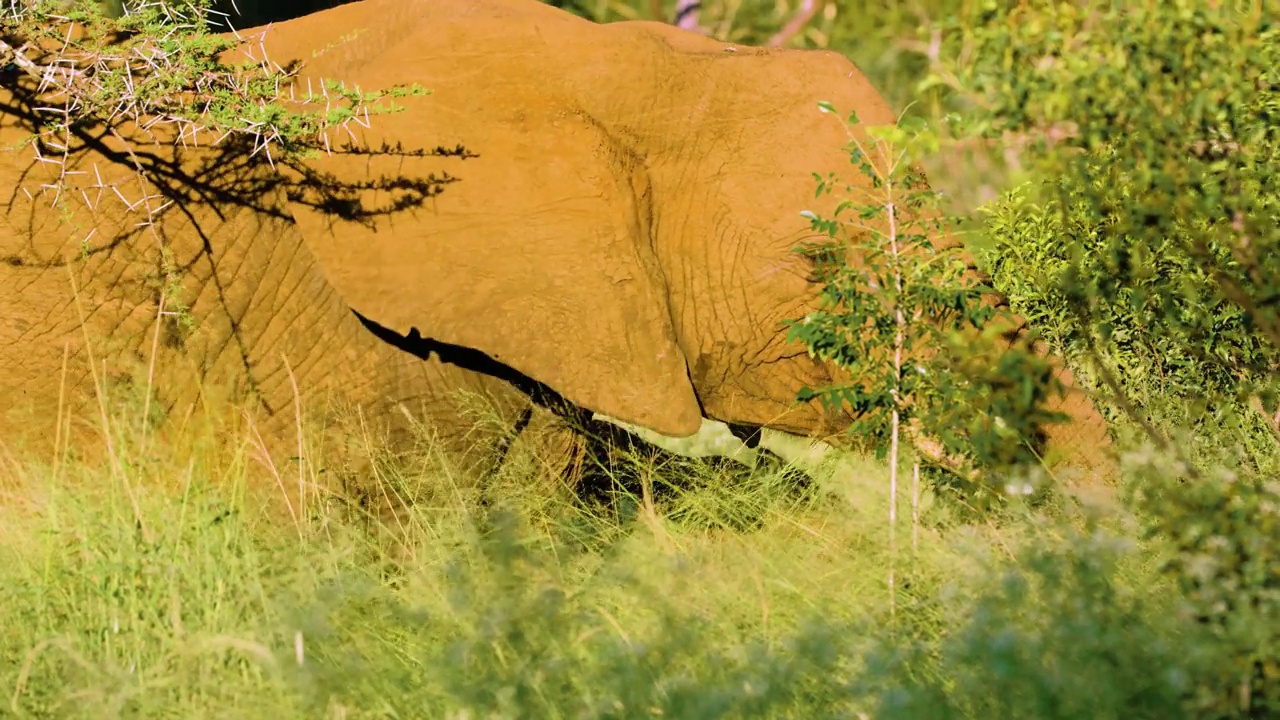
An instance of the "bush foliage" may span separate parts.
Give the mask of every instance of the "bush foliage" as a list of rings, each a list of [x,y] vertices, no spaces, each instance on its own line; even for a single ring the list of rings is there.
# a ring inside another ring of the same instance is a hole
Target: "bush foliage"
[[[801,389],[800,401],[817,398],[830,407],[843,407],[857,417],[848,432],[875,448],[880,458],[889,452],[891,467],[899,462],[899,435],[909,431],[917,455],[939,462],[969,482],[983,478],[979,471],[1006,471],[1035,459],[1040,427],[1064,419],[1044,406],[1061,388],[1048,361],[1031,353],[1025,341],[1011,347],[1001,336],[1016,322],[990,302],[991,289],[980,281],[937,207],[938,195],[928,186],[916,161],[925,151],[937,151],[938,138],[922,122],[904,120],[900,126],[869,128],[864,142],[851,131],[858,122],[856,111],[847,118],[850,162],[871,184],[863,193],[834,176],[816,176],[818,198],[841,189],[841,199],[830,217],[802,212],[828,240],[796,248],[820,268],[821,308],[788,324],[788,338],[805,344],[810,355],[836,365],[848,378],[830,387]],[[991,498],[991,487],[966,487],[969,499]],[[835,114],[833,106],[820,102],[820,111]],[[987,472],[987,482],[1000,475]]]
[[[970,60],[954,74],[976,99],[968,120],[979,137],[1019,138],[1030,166],[1030,178],[987,209],[988,255],[996,284],[1090,383],[1129,440],[1155,448],[1135,457],[1129,487],[1151,534],[1169,539],[1177,547],[1166,568],[1189,595],[1192,615],[1214,630],[1230,659],[1189,691],[1196,711],[1208,717],[1266,717],[1280,711],[1280,540],[1280,411],[1280,85],[1280,26],[1262,4],[1177,2],[1084,4],[1032,2],[1001,8],[991,5],[954,19],[952,40]]]
[[[1187,597],[1186,611],[1214,638],[1221,660],[1185,687],[1185,707],[1208,717],[1266,717],[1280,709],[1280,552],[1280,484],[1280,263],[1280,27],[1261,5],[1182,0],[1162,3],[1061,3],[1044,0],[1013,4],[967,3],[943,23],[939,67],[924,85],[950,87],[965,107],[960,137],[1005,147],[1026,165],[1023,182],[983,209],[983,257],[995,286],[1072,367],[1110,417],[1128,457],[1127,491],[1149,534],[1174,546],[1163,567]],[[818,353],[865,362],[902,346],[902,323],[881,322],[882,309],[874,303],[854,306],[829,331],[792,331]],[[938,404],[962,409],[969,385],[949,384]],[[893,282],[852,269],[875,297]],[[832,387],[857,409],[871,410],[864,397]],[[879,234],[880,253],[894,247],[900,238]],[[897,378],[884,396],[910,389]],[[927,339],[941,351],[946,345],[935,335]],[[873,324],[878,331],[847,338]],[[934,317],[926,310],[907,317]]]

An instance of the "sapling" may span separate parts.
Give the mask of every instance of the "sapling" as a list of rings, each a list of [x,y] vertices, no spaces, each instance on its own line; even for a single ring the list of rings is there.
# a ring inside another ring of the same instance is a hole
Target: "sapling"
[[[993,358],[981,349],[997,347],[1000,313],[987,299],[990,291],[971,270],[937,208],[938,194],[929,188],[915,161],[939,147],[939,137],[922,122],[901,121],[898,125],[865,128],[863,135],[853,132],[859,121],[855,112],[844,121],[851,161],[871,182],[859,188],[815,173],[818,198],[843,189],[844,194],[828,218],[807,210],[801,214],[828,240],[800,245],[796,250],[814,260],[823,286],[819,308],[789,323],[788,337],[806,344],[810,356],[832,363],[843,373],[843,381],[824,388],[803,388],[798,399],[854,411],[850,432],[869,441],[880,457],[888,456],[890,478],[889,539],[891,557],[896,551],[896,503],[904,432],[917,455],[945,463],[967,480],[977,481],[983,467],[1006,467],[1026,453],[1028,428],[1049,417],[1040,408],[1052,375],[1046,362],[1004,344]],[[976,352],[985,366],[1012,372],[1030,390],[1025,403],[1009,402],[991,381],[991,370],[976,370],[964,354]],[[831,103],[822,102],[818,110],[839,117]],[[891,566],[889,580],[892,611],[894,579]]]

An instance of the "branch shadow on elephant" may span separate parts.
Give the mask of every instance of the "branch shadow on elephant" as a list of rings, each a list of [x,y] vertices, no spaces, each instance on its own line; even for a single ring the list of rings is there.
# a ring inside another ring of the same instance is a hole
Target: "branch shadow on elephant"
[[[70,124],[60,147],[41,131],[49,102],[32,79],[10,68],[0,71],[0,128],[7,146],[30,157],[2,167],[4,220],[15,231],[0,240],[0,261],[6,283],[14,287],[67,287],[63,273],[70,271],[86,301],[122,308],[155,307],[164,347],[185,354],[190,327],[180,327],[178,308],[199,302],[200,325],[216,326],[205,353],[230,349],[246,392],[271,416],[290,403],[289,393],[277,387],[265,392],[261,379],[281,377],[280,355],[304,355],[313,341],[295,332],[282,347],[262,342],[272,321],[304,326],[303,315],[318,323],[322,311],[298,307],[299,301],[267,279],[272,272],[304,287],[318,272],[296,228],[290,206],[306,206],[336,220],[372,224],[376,219],[422,206],[461,180],[460,173],[444,170],[411,174],[391,172],[351,180],[312,167],[301,153],[270,154],[246,135],[228,134],[216,142],[194,143],[174,126],[163,122],[140,128],[115,120],[110,124],[87,115]],[[333,155],[406,159],[434,156],[451,165],[480,156],[460,143],[408,149],[399,144],[367,148],[349,142],[324,146]],[[126,347],[137,348],[142,331],[124,309],[97,324]],[[49,163],[63,169],[60,183],[70,182],[49,202]],[[267,265],[293,262],[294,270],[270,269]],[[201,356],[194,363],[204,372],[210,358]],[[283,67],[286,74],[298,70],[294,60]],[[103,318],[98,306],[90,306],[90,315]],[[321,306],[313,292],[303,301]],[[25,311],[42,318],[42,307]],[[270,357],[254,348],[272,349]],[[119,201],[125,208],[106,207]]]
[[[413,178],[388,175],[356,182],[345,181],[335,175],[315,170],[299,156],[258,157],[263,148],[244,135],[229,134],[216,144],[190,147],[170,142],[163,127],[160,132],[138,131],[128,148],[120,145],[112,127],[87,116],[69,127],[74,146],[67,149],[67,166],[75,165],[78,156],[98,155],[109,163],[130,172],[141,171],[167,204],[156,213],[179,213],[196,222],[192,207],[198,203],[216,209],[219,217],[238,207],[285,220],[290,216],[279,195],[346,220],[364,222],[421,205],[461,179],[448,172]],[[8,102],[0,102],[0,114],[15,118],[33,134],[35,149],[45,158],[60,157],[64,150],[49,146],[37,132],[42,122],[40,97],[24,78],[11,71],[0,73],[0,86],[9,92]],[[327,148],[332,155],[416,158],[431,156],[464,160],[480,157],[462,144],[407,150],[400,144],[363,149],[348,142]],[[395,199],[374,208],[360,201],[360,195],[371,190],[385,191]],[[89,252],[105,252],[143,232],[138,226],[132,234],[114,238]],[[16,199],[29,173],[23,173],[12,187],[6,205]],[[295,72],[301,63],[292,61],[284,66],[285,73]],[[144,139],[153,141],[151,150],[138,142]],[[28,172],[42,165],[34,157]],[[288,151],[305,149],[286,145]]]
[[[768,503],[807,497],[818,485],[805,471],[789,465],[779,456],[759,446],[759,429],[736,425],[730,428],[759,459],[755,468],[724,456],[688,457],[657,446],[625,428],[595,417],[593,412],[577,406],[550,387],[476,349],[447,343],[425,336],[415,327],[406,335],[395,332],[353,310],[357,318],[376,338],[426,361],[432,359],[499,379],[523,393],[533,404],[557,417],[559,431],[572,437],[570,454],[562,470],[562,477],[583,507],[610,515],[623,524],[635,518],[641,510],[641,503],[646,496],[656,506],[676,506],[691,493],[703,491],[730,493],[768,483],[772,496],[755,503],[737,503],[732,512],[715,514],[677,513],[673,519],[737,530],[757,529],[764,521]],[[525,408],[511,432],[500,438],[492,473],[500,472],[514,445],[529,428],[534,411]],[[480,506],[491,508],[496,500],[483,493]]]

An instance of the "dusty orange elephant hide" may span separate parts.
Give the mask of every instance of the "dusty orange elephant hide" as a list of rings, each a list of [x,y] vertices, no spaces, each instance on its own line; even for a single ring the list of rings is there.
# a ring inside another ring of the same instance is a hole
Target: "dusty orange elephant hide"
[[[495,398],[511,422],[542,394],[672,436],[689,435],[706,418],[815,435],[837,433],[848,420],[794,400],[798,388],[830,383],[831,372],[786,337],[780,323],[812,309],[817,291],[810,263],[791,251],[812,234],[800,210],[829,211],[814,195],[813,173],[835,172],[855,186],[862,180],[849,164],[844,126],[819,111],[820,100],[857,112],[864,126],[893,123],[892,110],[851,62],[832,52],[759,49],[726,44],[657,23],[594,24],[532,0],[364,0],[273,26],[266,35],[265,50],[275,63],[304,62],[297,88],[319,88],[325,78],[366,89],[418,83],[431,94],[395,100],[405,111],[374,116],[369,130],[352,125],[359,146],[391,152],[334,152],[282,173],[227,150],[147,146],[145,159],[173,204],[155,225],[168,249],[163,263],[154,238],[134,226],[119,200],[107,195],[94,210],[73,201],[70,223],[16,189],[42,176],[29,148],[4,152],[0,188],[7,190],[0,237],[0,392],[12,405],[46,411],[56,404],[65,350],[73,399],[92,399],[86,340],[111,371],[126,375],[151,365],[160,284],[177,269],[194,330],[168,327],[160,340],[156,392],[170,411],[194,401],[193,380],[228,379],[252,390],[270,416],[293,406],[295,385],[306,400],[332,391],[377,413],[403,405],[444,415],[444,397],[461,386]],[[127,155],[111,140],[81,138],[71,162],[118,183],[128,197],[139,195]],[[0,87],[0,145],[11,147],[30,132],[30,93]]]

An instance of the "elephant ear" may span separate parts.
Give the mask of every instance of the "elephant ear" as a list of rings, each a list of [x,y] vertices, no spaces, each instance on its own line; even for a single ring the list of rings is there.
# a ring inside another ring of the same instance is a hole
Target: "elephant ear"
[[[664,278],[649,242],[649,190],[641,161],[611,141],[602,128],[556,90],[565,65],[589,61],[556,50],[562,40],[593,29],[593,25],[536,3],[410,3],[374,0],[340,7],[276,27],[268,37],[267,50],[278,63],[295,56],[309,60],[301,87],[327,76],[367,89],[419,82],[431,95],[397,99],[406,111],[375,116],[358,144],[375,152],[338,152],[310,161],[289,208],[326,276],[353,310],[389,330],[477,350],[551,388],[577,405],[673,436],[690,436],[700,427],[701,413],[673,327]],[[310,58],[312,48],[328,48],[317,58]],[[385,144],[403,151],[377,152]]]

